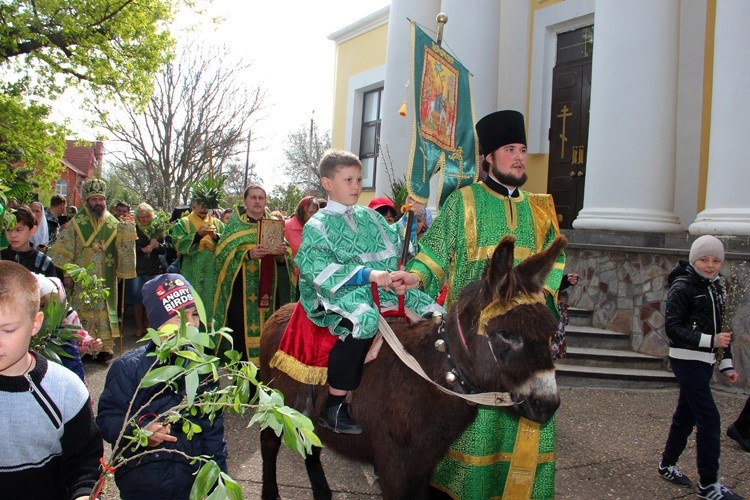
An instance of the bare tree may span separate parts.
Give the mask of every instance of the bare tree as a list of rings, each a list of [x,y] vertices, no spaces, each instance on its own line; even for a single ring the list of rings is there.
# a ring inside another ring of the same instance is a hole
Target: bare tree
[[[288,145],[284,150],[286,161],[285,171],[292,184],[298,186],[301,192],[307,192],[324,197],[325,193],[320,183],[320,175],[317,167],[323,155],[331,146],[331,140],[330,131],[325,131],[322,135],[318,133],[317,123],[312,122],[310,127],[303,125],[298,129],[289,133],[287,140]]]
[[[251,65],[241,59],[236,62],[216,57],[218,53],[227,54],[228,48],[189,44],[155,81],[153,94],[144,111],[132,108],[123,103],[124,113],[108,113],[95,106],[102,126],[110,131],[114,139],[127,145],[126,151],[113,154],[117,161],[114,167],[121,171],[130,188],[140,193],[158,207],[164,209],[189,201],[190,193],[189,185],[210,172],[215,176],[232,173],[247,145],[247,131],[256,120],[264,105],[265,91],[259,87],[248,88],[242,78]]]
[[[263,183],[257,173],[255,164],[251,163],[248,170],[247,183],[245,181],[245,163],[231,162],[229,168],[224,172],[227,177],[224,185],[225,197],[227,201],[227,206],[235,206],[244,204],[243,195],[244,191],[247,186],[253,184],[263,185]]]

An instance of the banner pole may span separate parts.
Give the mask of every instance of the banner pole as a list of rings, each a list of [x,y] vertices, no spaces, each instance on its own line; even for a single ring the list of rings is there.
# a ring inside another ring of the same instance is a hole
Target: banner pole
[[[438,24],[437,33],[437,37],[436,42],[438,46],[441,46],[443,37],[443,32],[445,24],[448,22],[448,16],[442,12],[437,15],[436,20]]]

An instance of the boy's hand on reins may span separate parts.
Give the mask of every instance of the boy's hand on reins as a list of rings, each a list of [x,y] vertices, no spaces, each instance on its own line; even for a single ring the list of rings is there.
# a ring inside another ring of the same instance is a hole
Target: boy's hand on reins
[[[369,276],[369,282],[377,284],[378,287],[382,287],[386,289],[386,290],[390,290],[391,280],[390,273],[386,271],[372,270]]]
[[[392,290],[398,295],[403,295],[407,289],[417,288],[419,284],[419,281],[416,275],[406,271],[397,271],[390,273],[392,283],[391,286]]]

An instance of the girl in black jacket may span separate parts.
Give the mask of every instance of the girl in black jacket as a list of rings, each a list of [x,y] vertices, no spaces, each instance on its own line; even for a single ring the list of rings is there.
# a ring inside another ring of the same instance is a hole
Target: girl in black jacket
[[[700,479],[697,489],[698,498],[735,500],[742,498],[718,482],[720,443],[720,416],[712,395],[710,384],[719,348],[723,351],[719,366],[720,371],[729,383],[736,383],[738,375],[733,366],[730,345],[732,332],[721,332],[725,296],[719,280],[719,273],[724,257],[723,243],[713,236],[705,235],[697,239],[692,245],[688,263],[682,261],[669,275],[669,290],[666,307],[666,330],[670,343],[669,357],[671,366],[680,388],[678,401],[658,471],[663,478],[683,487],[689,487],[692,483],[678,468],[676,464],[694,427],[697,427],[696,436],[697,466]]]

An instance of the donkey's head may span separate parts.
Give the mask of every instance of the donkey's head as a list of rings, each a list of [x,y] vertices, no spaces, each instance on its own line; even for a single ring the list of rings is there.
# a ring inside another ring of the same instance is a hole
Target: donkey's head
[[[514,267],[514,237],[506,236],[497,246],[487,265],[483,278],[466,287],[461,293],[449,314],[448,324],[450,329],[458,332],[465,340],[466,349],[456,359],[464,365],[460,369],[474,386],[485,391],[510,392],[515,405],[511,408],[530,420],[543,423],[550,419],[560,404],[550,346],[557,324],[544,301],[542,287],[558,256],[568,242],[559,236],[547,250],[531,256]]]

